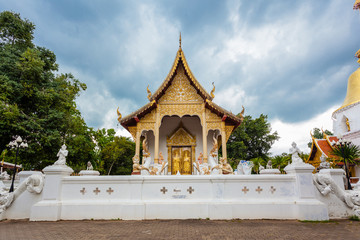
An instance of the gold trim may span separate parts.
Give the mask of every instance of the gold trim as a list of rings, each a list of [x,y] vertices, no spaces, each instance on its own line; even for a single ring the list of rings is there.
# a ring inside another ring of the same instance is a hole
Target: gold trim
[[[360,101],[355,101],[351,103],[341,107],[334,111],[332,115],[333,115],[338,111],[351,105],[358,103],[360,103]]]

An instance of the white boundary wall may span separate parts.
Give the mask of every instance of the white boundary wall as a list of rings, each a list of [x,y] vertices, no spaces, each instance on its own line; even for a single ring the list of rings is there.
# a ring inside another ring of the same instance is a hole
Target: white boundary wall
[[[69,176],[72,170],[66,167],[52,166],[45,168],[45,186],[41,195],[34,195],[27,192],[16,199],[14,203],[4,214],[3,219],[10,219],[29,218],[33,221],[79,220],[84,219],[119,219],[130,220],[153,219],[188,219],[192,218],[227,219],[289,219],[312,220],[328,220],[327,206],[316,199],[312,179],[313,166],[305,165],[287,168],[288,174],[284,175],[212,175],[202,176],[196,175],[178,176]],[[25,206],[29,210],[25,211],[18,206]]]

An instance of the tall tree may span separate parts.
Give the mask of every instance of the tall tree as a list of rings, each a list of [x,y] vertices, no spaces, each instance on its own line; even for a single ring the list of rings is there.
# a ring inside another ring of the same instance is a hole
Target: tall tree
[[[248,160],[257,158],[266,159],[270,158],[268,152],[275,141],[279,139],[278,132],[271,132],[271,124],[267,120],[267,116],[262,114],[258,118],[254,119],[250,116],[245,116],[242,124],[233,132],[228,141],[227,146],[227,150],[229,159],[239,159]]]
[[[109,143],[102,149],[101,154],[102,158],[104,162],[104,174],[113,175],[130,175],[132,171],[132,157],[135,151],[135,143],[128,138],[124,137],[115,137],[113,141]]]
[[[66,143],[69,149],[69,162],[75,165],[79,162],[85,162],[92,157],[91,150],[94,146],[90,133],[79,111],[76,107],[75,99],[79,96],[80,92],[86,89],[86,85],[75,78],[70,74],[64,74],[54,75],[58,68],[55,54],[46,48],[35,46],[32,42],[35,25],[27,20],[21,19],[20,14],[6,11],[0,14],[0,124],[0,151],[4,150],[9,142],[15,135],[19,135],[28,141],[29,147],[27,151],[21,155],[20,162],[28,168],[40,169],[55,161],[57,152],[62,144]]]

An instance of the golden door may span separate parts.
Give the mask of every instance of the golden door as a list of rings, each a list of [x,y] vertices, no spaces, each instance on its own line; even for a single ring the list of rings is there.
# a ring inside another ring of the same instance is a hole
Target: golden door
[[[176,175],[179,171],[181,175],[191,175],[192,173],[192,168],[193,170],[192,164],[191,147],[172,147],[171,170],[172,175]]]

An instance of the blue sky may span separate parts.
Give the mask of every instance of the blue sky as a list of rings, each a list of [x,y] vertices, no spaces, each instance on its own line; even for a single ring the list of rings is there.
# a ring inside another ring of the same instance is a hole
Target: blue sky
[[[0,0],[0,10],[11,10],[32,21],[36,26],[34,42],[55,52],[61,72],[71,72],[81,81],[86,83],[88,88],[77,100],[78,106],[88,125],[95,128],[115,128],[120,134],[125,134],[125,130],[118,126],[116,120],[116,108],[120,107],[121,112],[125,115],[148,103],[146,89],[148,83],[153,92],[159,87],[169,71],[177,51],[179,32],[182,32],[182,46],[191,69],[197,79],[209,92],[212,88],[211,83],[215,81],[216,89],[214,102],[235,113],[241,112],[241,105],[245,106],[247,114],[257,117],[262,113],[268,115],[274,129],[279,132],[281,140],[274,145],[272,153],[280,153],[290,148],[291,141],[297,141],[304,152],[309,151],[305,145],[310,138],[309,131],[314,127],[332,128],[331,113],[342,104],[345,97],[348,77],[358,66],[354,54],[360,47],[360,14],[352,9],[354,0],[335,0],[211,1],[82,1]]]

